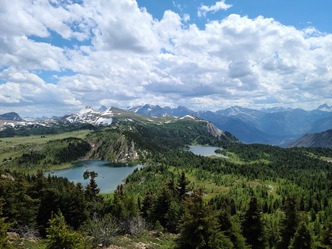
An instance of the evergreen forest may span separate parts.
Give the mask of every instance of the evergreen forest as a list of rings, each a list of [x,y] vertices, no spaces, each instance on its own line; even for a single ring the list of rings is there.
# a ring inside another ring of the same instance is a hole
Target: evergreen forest
[[[285,148],[256,144],[242,144],[229,133],[211,134],[205,121],[178,120],[170,123],[158,124],[142,122],[130,123],[120,122],[109,127],[88,129],[84,127],[44,133],[23,132],[18,134],[3,134],[0,143],[0,248],[45,248],[50,249],[113,248],[227,249],[225,248],[248,249],[270,248],[275,249],[332,249],[332,162],[332,150],[321,148]],[[135,162],[145,165],[126,178],[114,193],[101,194],[95,178],[101,177],[94,172],[85,172],[83,177],[90,180],[86,187],[79,183],[75,184],[65,178],[46,175],[44,171],[69,166],[77,160],[99,159],[122,163]],[[224,149],[217,150],[220,156],[200,156],[188,151],[187,147],[194,144],[217,146]]]

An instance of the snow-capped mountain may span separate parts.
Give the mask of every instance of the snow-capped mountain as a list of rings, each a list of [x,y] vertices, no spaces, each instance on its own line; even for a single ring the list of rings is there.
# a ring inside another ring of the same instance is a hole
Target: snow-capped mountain
[[[9,121],[12,123],[5,123],[2,127],[2,123],[0,121],[0,137],[22,136],[31,135],[39,135],[52,134],[62,132],[86,129],[94,130],[99,126],[107,126],[111,125],[115,127],[123,125],[130,125],[127,127],[135,126],[135,123],[146,124],[151,124],[162,125],[172,123],[185,121],[186,127],[191,130],[190,122],[203,124],[207,132],[211,134],[212,136],[234,141],[239,142],[238,139],[228,132],[224,132],[216,127],[215,125],[210,122],[198,118],[189,114],[181,117],[151,117],[138,114],[128,111],[113,107],[107,108],[101,111],[96,111],[90,107],[86,107],[76,113],[64,116],[58,119],[50,119],[42,121],[35,120],[29,121]]]
[[[78,113],[65,116],[62,119],[67,121],[71,123],[88,123],[94,125],[108,125],[112,124],[114,115],[111,107],[107,109],[100,111],[95,111],[90,107],[85,107],[85,108],[79,111]]]
[[[47,127],[59,124],[73,123],[80,124],[86,124],[96,126],[110,125],[119,121],[124,122],[148,122],[159,123],[170,122],[177,119],[204,119],[213,123],[220,129],[231,133],[244,143],[260,143],[284,146],[308,133],[317,133],[332,129],[332,108],[326,104],[321,105],[316,110],[308,111],[302,109],[280,108],[276,108],[257,110],[236,106],[214,112],[210,111],[202,111],[196,112],[185,107],[181,106],[174,108],[147,104],[147,105],[128,108],[124,110],[113,107],[108,108],[104,106],[96,110],[90,107],[86,107],[76,113],[65,116],[61,118],[42,120],[21,120],[18,114],[13,113],[2,115],[0,117],[11,118],[12,120],[0,120],[0,128],[6,126],[10,127],[36,125]],[[162,120],[157,117],[164,117]]]
[[[169,116],[167,110],[168,107],[164,108],[162,108],[158,105],[151,105],[147,104],[143,106],[130,107],[126,109],[129,111],[131,111],[138,114],[142,114],[143,115],[156,117]]]
[[[158,117],[164,117],[168,116],[181,117],[187,115],[191,115],[195,113],[195,111],[189,109],[183,106],[180,106],[176,108],[166,107],[163,108],[158,105],[151,105],[147,104],[143,106],[128,107],[127,110],[135,113],[149,116]]]

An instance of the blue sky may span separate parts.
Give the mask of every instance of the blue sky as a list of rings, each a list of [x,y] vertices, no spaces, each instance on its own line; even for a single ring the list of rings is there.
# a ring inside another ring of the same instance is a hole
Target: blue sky
[[[332,105],[332,15],[332,0],[291,0],[223,0],[219,1],[177,0],[172,1],[162,0],[81,0],[77,1],[65,0],[10,1],[4,0],[0,6],[0,113],[15,111],[24,116],[51,116],[75,112],[87,105],[96,108],[102,105],[124,108],[147,103],[175,107],[181,104],[195,110],[217,110],[237,105],[258,109],[276,106],[313,109],[324,103]]]
[[[207,20],[221,20],[231,13],[234,13],[254,18],[261,15],[267,18],[272,18],[286,25],[291,25],[301,29],[309,26],[313,26],[322,32],[332,33],[332,17],[331,13],[332,7],[332,1],[324,0],[318,0],[314,1],[310,0],[294,0],[290,1],[280,0],[233,0],[225,1],[226,4],[233,5],[227,10],[223,11],[211,12],[204,18],[197,18],[197,8],[203,5],[212,6],[217,2],[212,0],[202,1],[195,0],[191,1],[185,0],[168,1],[162,0],[140,0],[138,1],[139,6],[146,8],[156,19],[161,19],[165,10],[172,10],[175,12],[183,14],[189,14],[192,18],[191,23],[196,23],[203,29]]]

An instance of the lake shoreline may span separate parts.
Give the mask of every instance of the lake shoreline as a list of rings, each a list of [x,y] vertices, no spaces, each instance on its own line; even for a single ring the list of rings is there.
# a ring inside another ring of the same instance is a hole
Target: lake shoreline
[[[79,161],[68,168],[55,170],[49,170],[44,172],[44,176],[52,175],[50,176],[65,177],[72,182],[76,183],[80,182],[84,187],[89,183],[89,179],[84,179],[83,174],[86,170],[95,172],[99,175],[95,179],[99,188],[101,194],[107,194],[111,193],[115,191],[118,185],[123,184],[123,180],[125,179],[137,169],[138,169],[144,166],[140,164],[114,163],[114,164],[108,161],[98,160],[82,160],[84,161]],[[122,164],[124,166],[118,166]]]

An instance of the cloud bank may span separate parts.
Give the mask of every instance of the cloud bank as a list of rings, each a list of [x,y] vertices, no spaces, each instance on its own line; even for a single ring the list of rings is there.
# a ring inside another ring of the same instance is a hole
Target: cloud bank
[[[239,105],[256,108],[275,106],[300,107],[311,109],[324,102],[331,104],[332,80],[332,34],[324,34],[313,28],[299,30],[291,26],[286,26],[270,18],[259,16],[253,19],[235,14],[231,14],[221,20],[208,21],[203,29],[187,23],[188,19],[168,9],[160,20],[155,19],[145,8],[139,8],[135,0],[99,0],[76,3],[69,1],[43,1],[4,1],[0,6],[0,99],[0,113],[16,111],[23,115],[59,115],[77,110],[86,105],[97,107],[101,105],[123,107],[148,103],[173,106],[184,105],[196,110],[217,109],[233,105]],[[223,0],[212,6],[201,6],[199,10],[201,14],[231,8]]]

